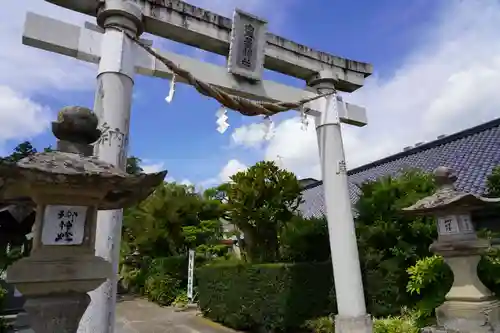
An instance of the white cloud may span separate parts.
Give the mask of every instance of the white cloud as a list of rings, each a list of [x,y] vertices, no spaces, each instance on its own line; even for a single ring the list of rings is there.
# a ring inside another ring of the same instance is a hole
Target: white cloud
[[[182,185],[190,186],[194,184],[188,179],[184,179],[179,182]]]
[[[238,172],[246,170],[249,167],[239,161],[235,159],[230,159],[222,169],[220,173],[215,177],[209,178],[200,182],[198,186],[201,190],[216,186],[220,184],[225,183],[230,181],[230,177]]]
[[[265,159],[276,161],[280,167],[293,171],[300,178],[311,177],[318,178],[320,175],[320,169],[318,164],[311,165],[311,161],[317,162],[318,158],[318,153],[317,138],[315,132],[314,122],[310,120],[307,129],[302,129],[302,123],[300,117],[295,117],[282,121],[276,128],[274,136],[270,139],[265,150]]]
[[[2,48],[0,48],[0,84],[7,85],[13,89],[28,93],[53,92],[54,94],[60,91],[70,91],[86,89],[92,89],[92,84],[95,74],[95,69],[90,65],[72,58],[54,54],[23,45],[22,40],[23,29],[26,13],[29,11],[59,19],[78,25],[87,20],[91,21],[91,18],[39,0],[24,0],[21,6],[17,1],[5,1],[4,8],[0,13],[0,34],[2,42]]]
[[[231,176],[241,171],[247,170],[247,166],[241,162],[235,159],[232,159],[224,166],[222,170],[218,176],[218,182],[227,182],[229,181]]]
[[[4,8],[0,13],[0,37],[2,44],[0,51],[0,145],[4,144],[6,140],[18,140],[32,137],[44,131],[52,117],[50,110],[36,101],[35,95],[48,95],[56,97],[63,92],[83,90],[92,88],[91,84],[94,74],[91,66],[67,57],[53,54],[22,45],[22,35],[24,22],[27,10],[57,18],[62,17],[69,22],[83,22],[85,17],[39,0],[24,0],[21,6],[17,1],[7,1],[3,4]]]
[[[232,134],[231,137],[232,142],[237,145],[240,145],[252,148],[258,148],[262,146],[263,140],[267,134],[267,126],[263,123],[252,123],[252,124],[245,126],[240,127],[235,129]]]
[[[36,103],[27,97],[13,90],[7,86],[0,85],[0,143],[7,140],[19,138],[20,132],[25,137],[29,137],[38,134],[48,126],[51,114],[47,108]]]
[[[144,160],[141,165],[141,169],[142,168],[144,173],[153,173],[165,170],[165,164],[162,162],[154,162],[146,160]]]
[[[167,177],[165,181],[170,183],[174,183],[174,182],[181,185],[190,186],[194,185],[190,180],[186,179],[180,180],[182,181],[177,181],[175,178],[171,177]]]
[[[439,14],[435,22],[431,23],[421,32],[422,38],[392,75],[376,76],[367,80],[365,87],[347,97],[348,101],[367,106],[369,125],[361,129],[343,125],[344,143],[349,166],[354,167],[399,151],[420,141],[431,141],[441,134],[449,134],[496,118],[500,109],[500,95],[497,90],[500,85],[500,47],[497,34],[500,28],[500,2],[485,0],[450,1]],[[265,158],[274,159],[280,154],[284,166],[303,177],[319,177],[316,136],[312,126],[305,132],[301,130],[298,119],[288,119],[276,126],[276,134],[265,147]],[[235,135],[245,133],[245,137],[252,138],[252,126],[235,130]],[[259,146],[254,140],[249,140],[252,146]],[[238,144],[249,144],[240,138]]]
[[[162,171],[166,169],[167,169],[165,163],[160,161],[155,161],[146,159],[144,160],[143,160],[141,164],[141,169],[142,167],[144,173],[152,173]],[[165,181],[171,183],[175,182],[178,184],[189,186],[194,185],[190,180],[185,178],[179,181],[179,180],[174,177],[167,175]]]

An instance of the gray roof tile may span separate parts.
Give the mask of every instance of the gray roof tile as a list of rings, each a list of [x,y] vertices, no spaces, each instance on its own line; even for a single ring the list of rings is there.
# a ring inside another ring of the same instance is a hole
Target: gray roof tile
[[[405,169],[416,168],[430,172],[439,166],[451,167],[455,172],[458,178],[456,185],[458,190],[478,194],[484,194],[486,187],[486,179],[494,167],[500,164],[500,118],[489,122],[425,144],[414,148],[353,169],[348,171],[350,196],[353,203],[357,201],[360,192],[358,186],[364,182],[374,180],[382,176],[395,175]],[[303,194],[304,201],[299,208],[302,214],[307,217],[313,216],[318,217],[324,214],[324,202],[322,182],[320,181],[305,188]]]

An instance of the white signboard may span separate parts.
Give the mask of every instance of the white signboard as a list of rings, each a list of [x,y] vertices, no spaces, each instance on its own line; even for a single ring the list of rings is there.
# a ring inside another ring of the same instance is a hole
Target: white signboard
[[[188,279],[187,292],[187,296],[189,300],[192,300],[193,296],[193,283],[194,267],[195,255],[195,251],[193,250],[189,250],[188,272]]]
[[[41,239],[43,245],[79,245],[83,243],[86,214],[88,207],[84,206],[52,206],[50,205],[46,207],[44,214]]]
[[[264,53],[267,40],[267,22],[255,16],[236,9],[233,16],[233,22],[231,36],[231,41],[228,59],[228,71],[233,74],[242,76],[248,79],[257,81],[261,80],[264,66]]]
[[[449,215],[451,216],[439,217],[438,220],[438,230],[440,235],[451,235],[460,233],[459,225],[457,219],[457,217],[453,215]]]

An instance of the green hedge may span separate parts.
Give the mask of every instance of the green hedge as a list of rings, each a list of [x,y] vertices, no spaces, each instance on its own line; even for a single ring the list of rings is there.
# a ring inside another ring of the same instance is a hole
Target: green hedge
[[[141,268],[130,268],[123,265],[121,273],[124,282],[124,286],[130,291],[144,295],[150,300],[165,306],[170,305],[178,295],[184,293],[187,288],[187,276],[188,260],[187,256],[172,256],[145,261]],[[202,257],[196,257],[195,268],[203,265],[206,259]]]
[[[333,284],[331,263],[314,264],[310,263],[298,264],[273,264],[251,265],[240,264],[224,265],[208,265],[196,271],[199,296],[199,306],[206,317],[235,329],[242,330],[262,329],[266,331],[283,331],[287,329],[299,328],[306,320],[327,315],[335,311],[336,307],[330,289]]]

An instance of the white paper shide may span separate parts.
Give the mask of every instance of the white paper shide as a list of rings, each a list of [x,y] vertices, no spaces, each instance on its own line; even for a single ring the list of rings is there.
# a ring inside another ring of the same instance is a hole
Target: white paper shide
[[[43,245],[79,245],[83,243],[85,224],[86,216],[88,207],[82,206],[72,206],[50,205],[45,208],[41,239]]]

